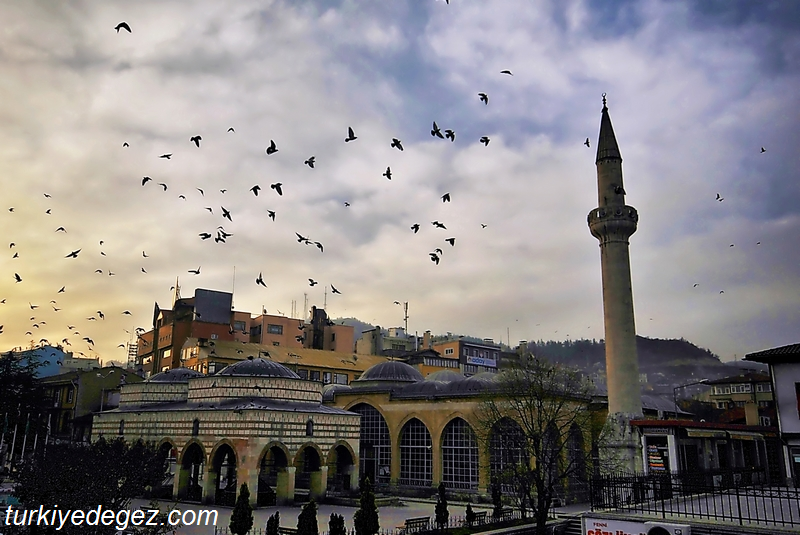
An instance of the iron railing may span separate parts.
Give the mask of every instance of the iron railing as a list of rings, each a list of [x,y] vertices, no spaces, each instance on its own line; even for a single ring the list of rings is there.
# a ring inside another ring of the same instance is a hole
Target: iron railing
[[[766,475],[761,469],[733,469],[691,473],[673,473],[638,475],[612,475],[595,477],[590,481],[591,510],[617,510],[631,513],[668,518],[700,518],[743,525],[748,524],[772,526],[800,526],[800,489],[765,485]]]

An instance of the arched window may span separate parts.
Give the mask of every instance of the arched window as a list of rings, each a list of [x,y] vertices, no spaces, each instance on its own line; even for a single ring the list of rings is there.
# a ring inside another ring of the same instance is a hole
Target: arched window
[[[443,471],[442,478],[446,488],[461,489],[475,489],[478,485],[478,443],[474,432],[467,422],[460,418],[455,418],[446,425],[443,435],[442,451]]]
[[[195,418],[193,421],[192,428],[192,436],[198,436],[199,433],[200,423],[199,419]]]
[[[389,484],[391,463],[391,441],[388,427],[381,413],[369,404],[359,404],[348,410],[361,414],[360,431],[360,473],[362,477],[369,477],[370,481],[375,485]]]
[[[309,418],[306,423],[306,430],[305,434],[309,437],[313,436],[313,419]]]
[[[406,423],[401,433],[400,444],[400,484],[409,486],[428,487],[432,486],[432,443],[430,435],[426,427],[422,422],[415,418]]]
[[[119,424],[118,433],[119,436],[124,436],[125,421],[124,420],[120,420]]]
[[[491,431],[490,442],[490,474],[492,481],[496,481],[501,484],[504,492],[509,492],[513,483],[515,474],[521,470],[525,470],[529,460],[529,456],[523,431],[519,424],[510,418],[503,418],[494,424]]]

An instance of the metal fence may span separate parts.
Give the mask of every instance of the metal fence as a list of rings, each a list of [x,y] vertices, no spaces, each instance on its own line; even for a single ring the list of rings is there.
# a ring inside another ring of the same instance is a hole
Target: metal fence
[[[434,521],[434,517],[430,517],[430,521],[426,527],[422,527],[407,532],[404,527],[396,527],[380,529],[377,535],[411,535],[409,534],[421,535],[428,533],[438,532],[439,528]],[[519,520],[522,518],[520,511],[506,508],[503,514],[500,518],[493,518],[490,513],[486,515],[485,521],[472,523],[472,527],[488,526],[492,526],[496,525],[501,528],[501,524]],[[465,517],[450,515],[446,529],[452,529],[465,527],[469,527]],[[233,535],[227,526],[215,526],[214,535]],[[266,535],[266,530],[262,526],[261,528],[253,527],[246,535]],[[347,531],[347,535],[356,535],[354,528]],[[319,535],[329,535],[327,531],[320,531]]]
[[[592,478],[590,490],[592,511],[603,510],[616,510],[645,515],[676,518],[700,518],[743,525],[748,524],[778,526],[800,527],[800,489],[769,486],[763,483],[764,475],[762,471],[745,469],[683,474],[614,475]]]

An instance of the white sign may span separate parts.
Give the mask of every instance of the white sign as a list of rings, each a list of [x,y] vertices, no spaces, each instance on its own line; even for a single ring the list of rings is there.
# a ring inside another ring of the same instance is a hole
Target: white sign
[[[646,535],[647,526],[642,523],[609,519],[600,519],[583,517],[583,535]]]
[[[468,356],[467,359],[467,363],[469,364],[497,368],[496,360],[487,358]]]

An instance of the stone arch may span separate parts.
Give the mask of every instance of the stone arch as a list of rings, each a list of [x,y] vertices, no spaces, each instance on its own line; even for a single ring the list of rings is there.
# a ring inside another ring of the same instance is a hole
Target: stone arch
[[[174,490],[175,477],[177,472],[177,465],[178,449],[171,439],[165,438],[159,442],[157,449],[158,454],[163,456],[164,462],[165,474],[164,478],[158,486],[154,486],[152,491],[155,498],[162,499],[172,499]]]
[[[292,465],[296,468],[295,479],[295,489],[311,490],[312,482],[312,474],[319,471],[322,466],[323,455],[319,447],[314,443],[308,442],[300,446],[293,460]]]
[[[427,426],[418,418],[412,416],[406,420],[399,433],[400,451],[400,485],[419,487],[431,487],[433,478],[433,463],[432,438]]]
[[[353,477],[356,473],[355,468],[357,465],[357,458],[350,445],[347,442],[339,441],[328,451],[327,462],[328,469],[327,486],[328,493],[338,493],[345,494],[352,488],[358,483],[353,481]]]
[[[216,444],[211,453],[209,475],[214,483],[214,495],[213,500],[216,505],[220,505],[231,506],[235,505],[237,486],[237,456],[235,447],[226,439]]]
[[[368,477],[375,487],[387,486],[390,482],[392,459],[392,437],[385,417],[381,411],[369,402],[359,401],[348,406],[347,410],[361,415],[359,445],[359,472],[362,477]]]
[[[178,478],[177,491],[178,499],[189,501],[201,502],[203,495],[203,485],[205,476],[206,456],[202,443],[196,440],[190,440],[184,447],[180,457],[180,465],[178,471]]]
[[[287,485],[286,481],[289,475],[287,471],[290,457],[289,452],[284,444],[276,441],[271,441],[263,449],[258,462],[259,471],[256,504],[262,506],[277,505],[279,496],[282,503],[288,502],[288,490],[281,488]]]
[[[442,431],[441,441],[442,475],[441,479],[447,488],[454,489],[465,489],[472,490],[477,489],[479,482],[479,451],[477,435],[471,425],[463,417],[454,417],[447,422]]]

